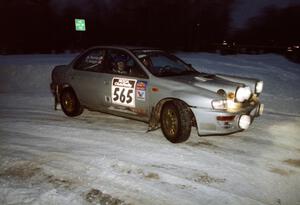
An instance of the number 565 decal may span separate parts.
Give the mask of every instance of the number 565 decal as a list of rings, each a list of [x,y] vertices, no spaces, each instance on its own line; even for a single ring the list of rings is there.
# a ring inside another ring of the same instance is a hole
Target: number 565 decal
[[[113,78],[112,81],[112,103],[129,107],[135,107],[135,90],[136,80],[132,79],[120,78]]]

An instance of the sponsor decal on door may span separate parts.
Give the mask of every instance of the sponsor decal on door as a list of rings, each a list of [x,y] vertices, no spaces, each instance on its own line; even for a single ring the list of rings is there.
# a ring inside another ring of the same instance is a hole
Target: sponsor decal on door
[[[136,86],[136,99],[138,100],[145,101],[146,99],[146,94],[147,82],[145,81],[137,81]]]

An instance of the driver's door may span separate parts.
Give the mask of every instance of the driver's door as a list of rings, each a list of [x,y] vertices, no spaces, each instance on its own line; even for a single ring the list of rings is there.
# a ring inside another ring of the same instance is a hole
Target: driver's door
[[[130,54],[122,50],[114,49],[110,49],[107,53],[106,59],[107,59],[106,69],[107,69],[105,76],[106,81],[105,86],[106,94],[104,103],[106,108],[108,112],[121,116],[133,118],[142,120],[146,120],[150,117],[149,104],[149,90],[150,92],[149,83],[149,79],[147,75]],[[115,66],[117,65],[119,59],[123,59],[125,66],[125,72],[120,73],[116,72]]]

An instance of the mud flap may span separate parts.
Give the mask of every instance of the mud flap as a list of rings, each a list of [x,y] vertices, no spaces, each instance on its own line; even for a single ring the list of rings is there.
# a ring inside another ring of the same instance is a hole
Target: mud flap
[[[54,105],[54,110],[59,110],[57,109],[58,103],[58,101],[56,96],[55,94]]]
[[[54,110],[58,110],[59,100],[59,86],[57,85],[55,85],[55,88],[53,84],[51,84],[51,88],[54,98]]]
[[[160,115],[160,109],[158,109],[152,108],[150,120],[148,125],[148,129],[147,132],[153,131],[159,129],[160,127],[159,117]]]

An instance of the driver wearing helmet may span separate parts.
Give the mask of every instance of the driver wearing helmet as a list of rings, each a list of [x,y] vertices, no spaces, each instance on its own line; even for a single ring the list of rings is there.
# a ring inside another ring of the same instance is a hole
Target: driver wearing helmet
[[[128,72],[126,70],[126,61],[124,57],[120,56],[118,56],[115,60],[115,65],[113,69],[114,73],[121,74],[128,74]]]

